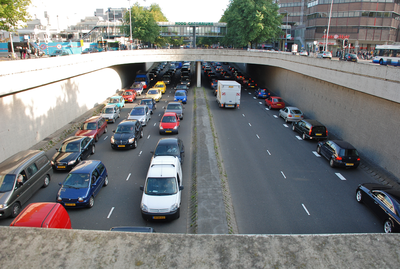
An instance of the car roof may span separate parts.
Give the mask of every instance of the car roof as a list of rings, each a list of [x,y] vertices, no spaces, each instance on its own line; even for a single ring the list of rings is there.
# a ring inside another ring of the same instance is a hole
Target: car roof
[[[97,160],[86,160],[82,161],[71,170],[70,173],[91,173],[97,166],[97,165],[101,163],[101,161]]]
[[[67,143],[74,142],[75,142],[83,140],[85,138],[87,138],[87,136],[72,136],[66,139],[62,142],[63,144],[69,142]]]
[[[131,125],[136,123],[137,121],[137,119],[125,119],[119,123],[118,126],[121,125]]]
[[[115,104],[109,104],[104,107],[104,108],[108,108],[119,107]]]
[[[181,102],[168,102],[168,104],[166,105],[173,104],[177,104],[182,105]]]
[[[285,107],[291,110],[301,110],[299,108],[291,106],[287,107]]]
[[[175,146],[178,142],[179,138],[162,138],[158,141],[157,146],[162,145],[169,145],[174,144]]]
[[[175,112],[166,112],[163,114],[163,118],[165,116],[177,116],[177,113]]]
[[[393,187],[386,185],[375,183],[363,183],[365,184],[360,184],[370,190],[378,190],[383,191],[393,197],[397,202],[398,203],[400,203],[400,191],[395,189],[393,189]]]
[[[186,90],[178,90],[174,93],[178,92],[182,92],[186,94]]]
[[[99,116],[93,116],[89,118],[85,121],[85,123],[90,122],[95,122],[101,119],[103,117]]]
[[[23,163],[30,161],[37,157],[38,154],[43,154],[44,156],[44,152],[39,150],[25,150],[17,153],[8,158],[1,163],[0,164],[0,172],[3,174],[13,173],[17,173]]]
[[[302,121],[309,123],[314,126],[325,126],[318,121],[313,119],[312,119],[303,119]]]
[[[120,96],[111,96],[110,99],[118,99],[116,98],[120,99],[122,97]]]
[[[138,105],[132,108],[134,109],[138,108],[142,108],[149,107],[145,104],[141,104],[143,105]]]
[[[340,148],[347,149],[355,149],[350,143],[345,141],[339,140],[330,140],[339,146]]]

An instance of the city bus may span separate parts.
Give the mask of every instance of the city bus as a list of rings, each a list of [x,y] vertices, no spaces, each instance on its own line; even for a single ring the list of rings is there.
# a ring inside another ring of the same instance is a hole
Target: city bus
[[[400,66],[400,45],[377,45],[375,48],[374,52],[374,56],[372,62],[374,63],[378,63],[381,65],[387,65]]]

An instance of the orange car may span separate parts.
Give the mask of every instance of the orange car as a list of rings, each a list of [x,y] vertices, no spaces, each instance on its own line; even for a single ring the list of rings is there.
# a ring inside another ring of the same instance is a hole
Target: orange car
[[[124,91],[123,95],[122,95],[125,101],[125,102],[129,102],[133,103],[136,99],[137,94],[136,90],[132,89],[128,89]]]

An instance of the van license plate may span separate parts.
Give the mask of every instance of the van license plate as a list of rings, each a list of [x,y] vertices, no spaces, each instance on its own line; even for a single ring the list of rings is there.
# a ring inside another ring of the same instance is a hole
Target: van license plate
[[[76,204],[74,203],[66,203],[65,206],[76,206]]]
[[[58,169],[65,169],[67,167],[65,166],[57,166]]]
[[[227,107],[234,107],[234,105],[224,105]]]
[[[314,134],[317,136],[321,136],[323,134],[319,133]]]
[[[125,147],[125,145],[118,145],[118,147]]]
[[[164,219],[167,217],[163,216],[153,216],[153,219]]]

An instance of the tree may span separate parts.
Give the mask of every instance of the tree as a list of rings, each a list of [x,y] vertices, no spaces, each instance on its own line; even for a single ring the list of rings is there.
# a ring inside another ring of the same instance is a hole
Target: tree
[[[255,45],[262,42],[275,40],[277,38],[283,33],[280,27],[282,23],[282,16],[278,12],[278,5],[272,1],[274,0],[231,0],[220,21],[227,23],[227,32],[223,44],[230,44],[238,47],[239,46]]]
[[[152,4],[150,7],[150,12],[153,16],[156,22],[166,22],[168,21],[164,14],[163,14],[159,5],[157,4]]]
[[[142,7],[137,3],[131,7],[132,25],[132,37],[138,39],[144,42],[154,43],[159,35],[159,27],[156,22],[153,15],[149,10]],[[126,24],[129,26],[129,12],[126,12],[125,19]],[[129,31],[129,27],[127,27],[127,31]]]
[[[17,26],[19,22],[26,22],[31,18],[27,11],[27,7],[31,4],[31,0],[0,0],[0,30],[11,31]]]

